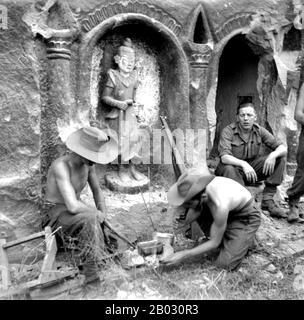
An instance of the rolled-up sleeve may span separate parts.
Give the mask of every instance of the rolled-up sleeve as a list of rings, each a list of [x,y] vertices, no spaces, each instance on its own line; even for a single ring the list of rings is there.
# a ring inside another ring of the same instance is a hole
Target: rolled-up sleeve
[[[263,144],[264,144],[272,150],[274,150],[280,145],[284,143],[280,140],[275,138],[269,131],[262,127],[260,127],[260,133]]]
[[[232,129],[228,126],[223,129],[221,135],[218,148],[219,154],[220,158],[221,157],[225,155],[232,155],[232,149],[231,145],[233,134],[233,133]]]

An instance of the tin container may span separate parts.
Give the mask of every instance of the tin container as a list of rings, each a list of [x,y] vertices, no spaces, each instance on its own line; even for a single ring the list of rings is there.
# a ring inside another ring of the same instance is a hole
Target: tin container
[[[164,244],[164,245],[168,244],[172,246],[174,245],[174,235],[170,233],[166,233],[156,232],[153,235],[153,239]]]
[[[159,241],[155,240],[150,240],[152,241],[141,242],[137,244],[138,253],[141,255],[146,256],[153,254],[159,254],[163,252],[163,243]]]

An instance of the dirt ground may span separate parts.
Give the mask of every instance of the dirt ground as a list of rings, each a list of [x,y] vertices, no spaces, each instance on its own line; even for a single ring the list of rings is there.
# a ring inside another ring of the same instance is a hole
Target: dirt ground
[[[212,257],[207,256],[197,259],[193,259],[175,267],[167,267],[143,266],[126,269],[117,261],[109,260],[100,274],[100,282],[72,289],[49,298],[54,299],[74,300],[99,299],[107,300],[136,299],[152,300],[157,299],[275,299],[304,299],[304,225],[291,225],[285,220],[279,220],[270,217],[267,212],[262,212],[262,222],[257,234],[259,244],[244,260],[241,266],[237,271],[229,272],[216,268],[212,263]],[[132,195],[117,193],[104,189],[108,210],[108,218],[112,225],[131,241],[138,241],[151,240],[153,231],[174,233],[172,222],[174,214],[174,209],[168,205],[166,198],[167,186],[163,187],[156,185],[151,190],[141,194]],[[13,266],[15,279],[20,283],[29,279],[30,274],[33,278],[39,272],[40,262],[36,262],[28,265],[23,265],[22,271],[19,265]],[[174,250],[178,250],[191,247],[198,244],[181,234],[175,234]],[[84,201],[92,202],[91,194],[87,192],[83,198]],[[120,249],[127,250],[127,244],[119,242]],[[287,204],[283,202],[281,204],[287,208]]]
[[[291,225],[285,220],[271,218],[268,213],[262,211],[262,222],[257,234],[259,246],[244,259],[240,270],[229,272],[216,268],[212,263],[212,257],[207,257],[192,260],[175,267],[141,267],[125,270],[116,264],[110,265],[108,269],[103,270],[101,276],[101,284],[89,286],[80,293],[67,295],[65,299],[210,299],[304,299],[304,287],[301,283],[301,277],[304,272],[304,259],[301,255],[304,249],[304,225]],[[113,220],[117,221],[116,227],[121,227],[125,235],[131,239],[150,240],[153,229],[141,195],[120,195],[111,193],[107,195],[109,202],[109,214]],[[155,189],[151,192],[146,192],[144,195],[152,220],[158,232],[173,232],[172,223],[174,212],[173,208],[168,205],[166,199],[166,190],[162,188]],[[176,234],[175,250],[192,247],[198,244],[180,234]],[[281,201],[281,205],[287,209],[287,204]]]

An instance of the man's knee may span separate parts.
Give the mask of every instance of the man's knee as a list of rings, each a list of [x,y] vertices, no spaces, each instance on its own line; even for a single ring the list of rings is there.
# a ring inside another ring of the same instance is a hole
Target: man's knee
[[[88,211],[77,214],[77,217],[80,224],[88,226],[93,226],[98,222],[98,218],[97,211],[92,210],[88,210]]]
[[[276,164],[277,166],[285,168],[286,161],[286,157],[284,156],[280,157],[276,159]]]
[[[217,172],[222,176],[229,176],[234,175],[238,173],[238,168],[234,166],[229,164],[225,164],[221,163],[218,168]]]
[[[215,265],[219,268],[225,269],[229,271],[231,271],[237,268],[240,264],[242,260],[242,258],[237,258],[232,256],[227,253],[229,252],[220,252],[220,253],[216,260],[215,261]]]

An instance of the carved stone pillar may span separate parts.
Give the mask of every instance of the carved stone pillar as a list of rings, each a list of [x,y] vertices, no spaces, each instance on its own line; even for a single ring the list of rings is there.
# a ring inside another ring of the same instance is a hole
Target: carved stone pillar
[[[71,54],[70,47],[72,43],[70,39],[55,37],[47,40],[48,75],[48,102],[46,107],[42,110],[41,117],[41,163],[42,185],[44,187],[47,171],[51,162],[61,154],[64,149],[62,142],[59,136],[58,125],[63,122],[68,123],[71,118],[75,103],[71,92],[70,75],[70,62]]]
[[[210,47],[206,45],[201,52],[194,52],[191,56],[190,65],[191,69],[190,78],[190,97],[191,119],[191,124],[194,129],[198,129],[207,128],[207,122],[206,97],[206,87],[207,73],[211,51]]]
[[[52,161],[60,155],[63,145],[59,135],[59,128],[64,123],[68,123],[73,112],[75,103],[72,97],[70,81],[70,65],[71,53],[70,48],[72,43],[78,36],[80,32],[80,27],[66,0],[48,0],[44,2],[37,2],[33,3],[30,9],[23,15],[22,19],[30,28],[34,36],[38,34],[44,38],[47,44],[47,52],[48,64],[47,68],[48,82],[48,96],[46,106],[42,106],[41,115],[41,191],[43,197],[44,195],[47,171]],[[54,25],[54,12],[63,25],[59,29],[49,26],[49,23],[53,21],[52,25]],[[51,10],[53,10],[53,16],[49,15]]]
[[[207,110],[206,106],[207,90],[207,72],[211,54],[211,48],[207,45],[200,45],[198,50],[192,51],[190,58],[190,99],[191,121],[191,128],[196,130],[196,135],[198,144],[196,146],[194,164],[195,166],[206,164],[207,137],[208,127]]]

